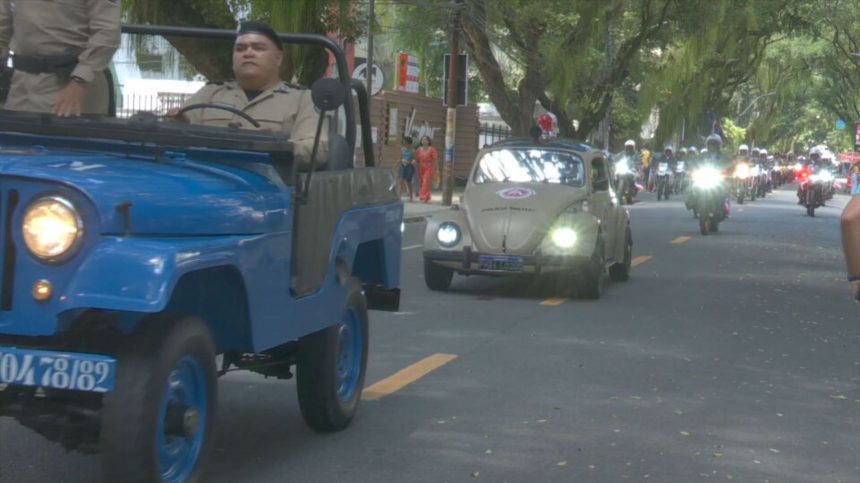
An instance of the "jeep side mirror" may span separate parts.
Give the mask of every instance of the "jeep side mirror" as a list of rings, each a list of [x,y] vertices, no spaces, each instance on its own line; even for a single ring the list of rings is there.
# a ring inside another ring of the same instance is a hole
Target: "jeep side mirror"
[[[344,102],[347,94],[346,89],[340,81],[330,78],[323,78],[314,82],[311,88],[311,94],[314,105],[319,111],[324,112],[332,111],[340,107]]]
[[[330,78],[322,78],[314,82],[311,88],[311,95],[314,105],[319,111],[319,117],[310,160],[308,175],[305,180],[305,185],[300,201],[307,201],[311,181],[318,152],[318,148],[326,113],[338,109],[344,102],[347,96],[347,92],[346,88],[340,81]]]

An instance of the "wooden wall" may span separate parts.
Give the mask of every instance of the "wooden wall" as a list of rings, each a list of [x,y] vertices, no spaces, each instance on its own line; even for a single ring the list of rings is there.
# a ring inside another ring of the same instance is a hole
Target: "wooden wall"
[[[446,110],[440,99],[427,97],[421,95],[397,91],[383,91],[373,98],[371,108],[371,125],[377,129],[375,150],[378,166],[393,167],[400,160],[401,138],[409,133],[403,132],[414,110],[413,129],[418,129],[422,132],[433,131],[433,145],[439,153],[440,168],[444,158]],[[479,147],[479,122],[478,107],[474,105],[457,108],[457,128],[455,144],[454,175],[465,179],[470,171]],[[357,150],[357,165],[363,165],[363,154],[360,146]],[[392,119],[391,114],[396,115],[396,119]]]

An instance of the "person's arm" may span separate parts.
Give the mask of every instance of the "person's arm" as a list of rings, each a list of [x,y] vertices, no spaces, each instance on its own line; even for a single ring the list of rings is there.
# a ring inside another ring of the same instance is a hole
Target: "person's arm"
[[[309,91],[302,91],[298,103],[295,121],[289,139],[293,144],[293,153],[294,159],[301,167],[309,167],[319,115],[315,108]],[[327,115],[322,128],[315,164],[317,168],[326,161],[328,152],[328,135],[330,119]]]
[[[84,50],[78,57],[78,63],[71,75],[71,80],[60,93],[54,104],[54,113],[60,116],[80,115],[82,105],[86,97],[88,86],[94,79],[97,74],[106,69],[120,43],[121,28],[120,21],[120,5],[118,1],[98,0],[87,0],[87,13],[89,20],[89,28],[91,35]]]
[[[79,78],[88,83],[93,81],[97,72],[101,72],[106,69],[116,51],[120,47],[121,27],[121,9],[119,1],[101,0],[87,0],[87,15],[89,19],[89,28],[91,35],[84,50],[78,57],[78,64],[71,75]]]
[[[855,298],[860,302],[860,267],[860,185],[860,175],[854,174],[852,196],[844,209],[841,218],[841,224],[843,251],[845,256],[847,273],[852,285],[852,292]]]

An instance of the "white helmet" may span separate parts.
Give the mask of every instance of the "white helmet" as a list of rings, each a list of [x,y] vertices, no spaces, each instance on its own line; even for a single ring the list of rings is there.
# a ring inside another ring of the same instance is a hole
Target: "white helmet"
[[[688,152],[687,148],[683,147],[682,146],[679,150],[679,153],[682,154],[687,154]]]
[[[634,148],[635,150],[635,141],[631,139],[629,139],[624,143],[625,148],[629,146]]]
[[[767,149],[762,148],[759,152],[759,153],[760,156],[765,155],[765,157],[768,153]]]
[[[698,151],[696,147],[695,146],[691,146],[690,148],[689,146],[689,152],[692,154],[698,154]]]
[[[674,153],[674,150],[672,146],[665,146],[663,150],[664,152],[668,151],[672,153]]]
[[[711,133],[706,139],[705,146],[706,144],[706,150],[712,143],[716,143],[717,148],[720,149],[722,148],[722,139],[718,134],[714,133]]]
[[[744,144],[742,144],[738,149],[739,153],[741,151],[745,151],[749,152],[749,148],[748,145]]]

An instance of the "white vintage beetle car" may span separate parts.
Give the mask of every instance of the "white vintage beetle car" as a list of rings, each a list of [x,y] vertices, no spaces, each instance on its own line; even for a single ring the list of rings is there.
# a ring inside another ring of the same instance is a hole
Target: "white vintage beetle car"
[[[525,275],[552,274],[557,276],[581,298],[598,299],[601,295],[607,275],[614,281],[627,281],[631,268],[632,238],[628,211],[621,207],[613,189],[606,153],[586,144],[564,140],[539,142],[529,139],[512,139],[479,151],[459,206],[431,217],[426,228],[423,253],[425,282],[430,290],[447,290],[455,273],[466,275]]]

